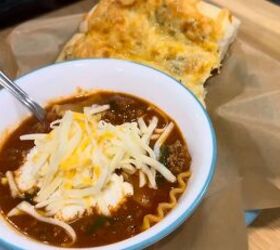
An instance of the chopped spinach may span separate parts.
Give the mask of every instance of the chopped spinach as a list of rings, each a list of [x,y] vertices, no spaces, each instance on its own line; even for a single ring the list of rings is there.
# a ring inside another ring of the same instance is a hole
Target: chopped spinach
[[[157,173],[156,176],[156,182],[158,187],[161,187],[165,182],[166,184],[166,180],[161,174]]]
[[[170,153],[169,148],[167,145],[162,145],[160,151],[160,155],[159,160],[162,164],[168,168],[168,163],[167,161]],[[156,176],[156,181],[158,186],[159,186],[163,185],[166,181],[164,177],[161,174],[157,173]]]
[[[168,167],[167,160],[169,156],[169,149],[167,145],[162,145],[160,151],[160,155],[159,160],[164,166]]]
[[[26,193],[23,198],[23,199],[31,204],[34,204],[33,197],[34,199],[34,195],[27,193]]]
[[[90,235],[91,234],[92,234],[97,230],[103,226],[107,221],[110,221],[110,218],[104,216],[101,216],[97,217],[94,221],[87,229],[86,233]]]

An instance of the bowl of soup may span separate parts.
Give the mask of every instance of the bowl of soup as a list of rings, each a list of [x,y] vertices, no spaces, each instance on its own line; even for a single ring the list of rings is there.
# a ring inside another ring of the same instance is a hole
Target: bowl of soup
[[[16,80],[21,87],[46,109],[46,122],[40,123],[5,90],[0,90],[0,107],[7,107],[0,110],[1,119],[0,124],[1,143],[0,150],[0,242],[2,246],[14,249],[86,248],[93,249],[142,249],[160,240],[181,225],[195,210],[205,194],[213,176],[216,162],[216,143],[215,134],[209,117],[203,106],[188,89],[169,76],[150,67],[126,61],[110,59],[90,59],[71,61],[48,66],[27,74]]]

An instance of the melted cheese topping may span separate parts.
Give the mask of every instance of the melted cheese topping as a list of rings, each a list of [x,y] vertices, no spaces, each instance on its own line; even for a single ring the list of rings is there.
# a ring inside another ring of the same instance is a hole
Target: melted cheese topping
[[[137,122],[124,123],[116,126],[101,119],[103,112],[109,109],[109,105],[85,107],[83,113],[66,111],[61,120],[54,121],[51,125],[52,131],[47,134],[31,134],[21,136],[21,140],[34,140],[35,145],[28,154],[25,162],[15,173],[15,181],[10,171],[6,177],[10,177],[10,186],[15,195],[30,193],[36,195],[33,199],[36,209],[42,210],[47,217],[53,217],[61,221],[69,222],[85,215],[95,212],[108,216],[124,202],[127,196],[133,195],[133,186],[124,180],[123,176],[116,173],[117,168],[129,174],[134,174],[138,169],[141,180],[140,186],[148,185],[153,188],[157,188],[155,177],[156,171],[170,182],[176,181],[175,176],[162,164],[158,160],[159,148],[171,132],[174,123],[170,123],[160,134],[155,132],[158,120],[155,116],[148,126],[140,116]],[[158,139],[153,149],[149,146],[151,137],[157,134]],[[18,191],[12,187],[14,182]]]
[[[68,44],[64,50],[64,59],[96,57],[110,57],[130,60],[150,65],[163,71],[173,76],[187,86],[203,101],[204,94],[203,85],[205,81],[211,74],[212,70],[219,67],[221,58],[219,48],[219,41],[223,38],[224,32],[223,25],[226,20],[230,20],[231,17],[229,11],[221,11],[217,17],[211,18],[201,14],[198,7],[198,1],[189,0],[101,0],[91,12],[87,15],[86,19],[81,25],[80,29],[83,33],[75,36],[73,41]]]

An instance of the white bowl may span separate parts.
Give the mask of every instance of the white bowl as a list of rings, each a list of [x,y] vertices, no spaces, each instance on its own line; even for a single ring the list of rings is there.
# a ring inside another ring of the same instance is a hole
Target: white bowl
[[[96,250],[141,249],[150,245],[161,239],[171,232],[181,224],[191,215],[201,201],[213,177],[216,161],[216,143],[215,134],[206,111],[200,103],[188,89],[169,76],[147,66],[125,61],[109,59],[86,59],[66,62],[48,66],[37,70],[20,78],[16,82],[37,101],[44,105],[51,99],[69,95],[75,92],[76,88],[109,90],[127,93],[140,97],[158,106],[173,118],[179,126],[188,145],[192,159],[191,168],[192,175],[190,179],[186,190],[179,200],[177,205],[163,220],[144,232],[133,237],[117,243],[100,247],[90,248]],[[0,221],[0,241],[3,246],[12,249],[43,250],[54,249],[55,247],[45,245],[26,237],[15,230],[1,216]],[[0,97],[0,133],[16,124],[25,116],[30,113],[5,90],[0,90]]]

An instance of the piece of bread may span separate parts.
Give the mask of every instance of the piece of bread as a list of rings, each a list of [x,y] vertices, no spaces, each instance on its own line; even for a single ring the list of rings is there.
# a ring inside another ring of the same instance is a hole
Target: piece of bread
[[[154,67],[169,74],[187,86],[203,103],[206,92],[203,86],[206,80],[210,77],[213,70],[219,68],[222,60],[229,46],[235,38],[240,22],[237,18],[233,17],[230,12],[205,2],[193,0],[101,0],[85,17],[81,23],[78,32],[66,43],[56,61],[60,61],[79,58],[106,57],[116,58],[134,61]]]
[[[220,60],[222,61],[230,45],[234,40],[237,34],[238,29],[240,25],[240,20],[233,16],[229,13],[229,19],[225,19],[223,23],[222,24],[224,32],[223,36],[220,38],[219,42],[219,46]],[[199,2],[197,6],[199,11],[204,15],[210,18],[215,19],[217,18],[219,14],[222,10],[218,7],[209,3],[201,1],[202,2]]]

